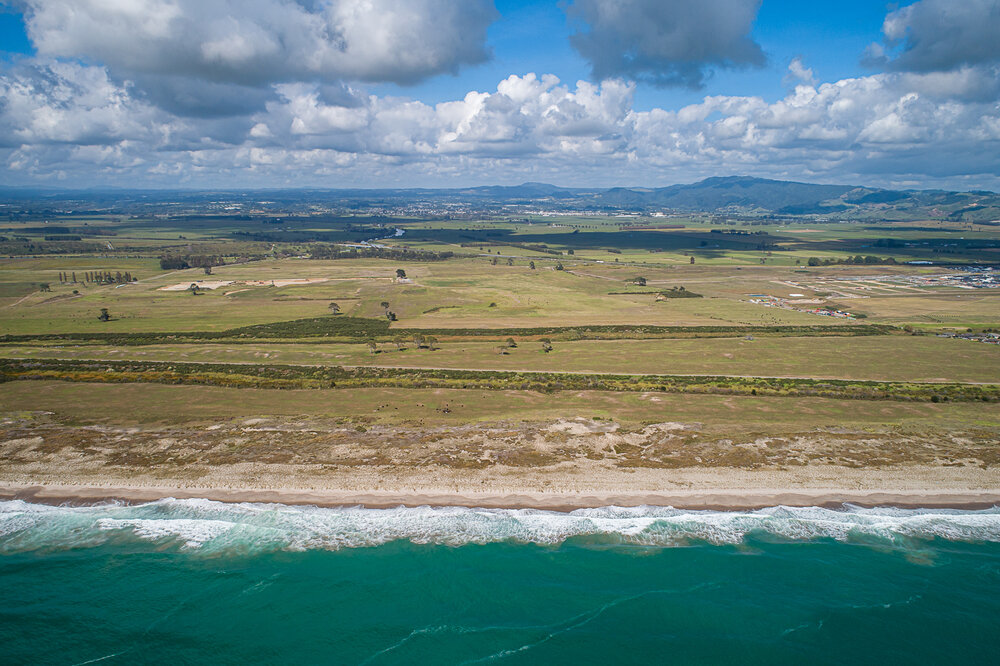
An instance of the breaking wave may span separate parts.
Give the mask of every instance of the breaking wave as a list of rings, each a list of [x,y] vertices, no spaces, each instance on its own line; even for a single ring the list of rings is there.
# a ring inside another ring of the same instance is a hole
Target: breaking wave
[[[740,544],[749,537],[792,542],[831,539],[844,542],[905,544],[936,539],[972,542],[1000,542],[1000,507],[977,511],[930,509],[862,508],[845,504],[842,509],[775,507],[745,512],[680,510],[667,507],[610,507],[576,510],[568,513],[525,509],[485,509],[454,507],[427,507],[379,509],[356,507],[332,508],[249,503],[235,504],[195,499],[165,499],[141,505],[110,503],[79,507],[40,505],[17,500],[0,502],[0,553],[91,547],[107,543],[148,542],[179,549],[206,552],[257,552],[261,551],[360,548],[404,540],[417,544],[461,545],[506,542],[556,545],[576,536],[601,543],[669,547],[701,542],[713,544]]]

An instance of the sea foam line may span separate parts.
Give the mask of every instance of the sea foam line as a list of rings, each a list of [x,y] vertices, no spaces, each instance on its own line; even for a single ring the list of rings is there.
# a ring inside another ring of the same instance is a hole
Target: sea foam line
[[[423,507],[383,509],[356,507],[329,508],[250,503],[227,503],[196,499],[165,499],[139,505],[112,503],[80,507],[40,505],[17,500],[0,502],[0,553],[47,548],[76,548],[126,540],[172,544],[181,549],[206,551],[237,550],[241,551],[331,549],[374,546],[401,539],[417,544],[459,545],[510,542],[556,545],[572,537],[590,537],[599,541],[655,546],[677,546],[697,542],[739,544],[752,534],[787,541],[833,540],[894,542],[937,539],[978,542],[1000,542],[1000,507],[975,511],[934,509],[863,508],[845,504],[841,509],[778,506],[751,511],[694,511],[652,506],[579,509],[568,513],[527,509],[489,509],[454,507]]]

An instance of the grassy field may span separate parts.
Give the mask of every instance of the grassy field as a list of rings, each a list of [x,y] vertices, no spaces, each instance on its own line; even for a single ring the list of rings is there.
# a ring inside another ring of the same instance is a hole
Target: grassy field
[[[784,432],[802,429],[877,426],[956,428],[993,427],[1000,425],[1000,404],[879,402],[810,398],[654,394],[588,391],[541,394],[529,391],[488,391],[445,389],[266,390],[192,386],[77,384],[54,381],[0,383],[0,401],[3,418],[19,418],[33,414],[44,421],[49,416],[61,422],[79,426],[97,425],[122,427],[200,424],[204,426],[270,416],[306,419],[342,419],[355,424],[438,425],[485,422],[557,420],[571,415],[634,424],[671,422],[706,423],[736,433],[759,431]]]
[[[751,341],[741,338],[581,341],[559,342],[546,354],[538,342],[524,342],[500,356],[497,342],[445,342],[437,350],[418,349],[408,341],[400,350],[395,344],[381,343],[375,355],[363,344],[192,344],[119,347],[98,345],[0,346],[0,358],[61,358],[78,359],[297,364],[335,366],[386,366],[397,367],[610,373],[693,374],[827,378],[902,381],[994,382],[1000,380],[1000,347],[961,340],[902,335],[862,337],[759,337]]]
[[[0,335],[220,332],[239,327],[331,316],[329,306],[336,302],[344,315],[386,322],[388,311],[395,316],[391,329],[495,329],[522,327],[665,326],[758,327],[881,324],[927,330],[1000,328],[1000,290],[909,285],[903,278],[940,274],[953,269],[902,264],[910,259],[972,263],[995,258],[1000,229],[947,222],[847,222],[740,220],[698,214],[667,218],[576,216],[478,219],[384,218],[356,213],[314,214],[303,208],[278,220],[269,215],[219,215],[180,204],[161,215],[50,215],[37,220],[10,221],[2,230],[4,258],[0,258]],[[901,335],[855,338],[770,337],[701,339],[557,340],[550,354],[530,340],[500,356],[496,342],[442,340],[440,350],[399,349],[383,340],[376,355],[360,344],[274,344],[248,334],[247,344],[167,344],[125,348],[64,343],[43,346],[3,345],[0,355],[12,357],[162,360],[566,372],[731,375],[901,381],[994,382],[1000,375],[999,349],[965,341]],[[385,253],[408,248],[456,256],[395,255],[391,258],[312,258],[351,251],[355,251]],[[83,282],[85,273],[95,270],[131,273],[137,281],[112,286]],[[197,263],[210,256],[211,276],[199,267],[171,271],[160,266],[163,257]],[[871,255],[878,264],[807,266],[809,257],[840,262],[855,255]],[[855,312],[859,319],[832,318],[807,312],[825,306]],[[701,297],[663,299],[657,293],[681,287]],[[786,300],[785,307],[766,307],[749,301],[762,295]],[[196,296],[185,288],[192,283],[206,284]],[[381,249],[355,244],[372,237]],[[110,311],[110,322],[97,319],[102,307]]]
[[[483,259],[457,259],[441,262],[407,262],[373,259],[327,261],[286,258],[216,267],[210,277],[200,269],[161,271],[153,260],[70,257],[0,259],[0,334],[34,334],[58,332],[89,332],[216,331],[240,326],[326,315],[332,301],[348,316],[384,317],[386,301],[399,320],[392,325],[405,328],[579,326],[618,323],[656,325],[822,325],[851,323],[792,309],[768,308],[748,302],[751,293],[805,300],[800,310],[826,304],[866,315],[869,323],[959,328],[1000,326],[1000,290],[903,290],[890,294],[875,290],[864,298],[842,299],[807,281],[877,274],[917,274],[927,269],[853,266],[804,269],[760,266],[707,266],[645,267],[587,263],[563,257],[565,271],[554,270],[554,261],[537,262],[535,270],[519,259],[512,266]],[[58,284],[58,272],[81,273],[94,269],[132,271],[140,280],[128,285]],[[186,291],[166,291],[161,288],[200,281],[230,282],[195,296]],[[656,291],[682,286],[704,298],[657,300]],[[97,321],[101,307],[111,311],[112,321]],[[323,280],[309,284],[282,285],[285,280]],[[394,280],[396,269],[405,269],[408,282]],[[645,288],[630,284],[637,276],[647,279]],[[39,292],[36,285],[48,281],[51,292]]]
[[[52,292],[15,290],[0,300],[0,334],[32,334],[61,331],[206,331],[328,314],[328,304],[336,301],[347,315],[367,317],[383,317],[382,302],[388,302],[401,327],[484,327],[606,324],[610,322],[665,325],[776,325],[781,324],[820,325],[845,322],[788,310],[765,309],[728,296],[656,301],[655,294],[612,295],[608,292],[625,291],[637,271],[631,268],[616,276],[554,270],[552,266],[492,265],[482,259],[405,264],[408,283],[393,280],[400,263],[381,260],[316,261],[287,259],[217,267],[209,277],[199,269],[163,272],[126,286],[57,284],[54,276],[74,264],[66,258],[67,268],[53,269],[59,261],[23,270],[16,284],[22,285],[48,276]],[[204,291],[196,297],[185,291],[162,291],[162,287],[190,284],[199,281],[233,281],[231,285]],[[680,270],[662,278],[661,289],[684,285],[689,271]],[[281,280],[325,280],[307,285],[281,286]],[[100,308],[108,308],[114,318],[106,323],[97,320]],[[9,268],[6,275],[18,273],[19,269]],[[248,285],[241,281],[263,282]]]

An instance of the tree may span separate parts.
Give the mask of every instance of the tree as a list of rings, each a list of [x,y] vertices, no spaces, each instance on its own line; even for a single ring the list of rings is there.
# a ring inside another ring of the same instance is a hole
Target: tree
[[[383,301],[380,303],[380,307],[382,307],[387,313],[390,305],[388,301]]]
[[[398,335],[394,337],[393,341],[396,346],[398,350],[402,351],[404,349],[405,339],[402,335]]]
[[[423,348],[424,344],[424,336],[418,333],[413,335],[412,338],[413,343],[419,348]]]
[[[543,353],[548,353],[552,351],[553,347],[551,340],[548,338],[543,338],[540,340]]]
[[[111,317],[107,308],[100,308],[100,314],[98,318],[100,321],[105,322],[110,321]]]
[[[512,266],[514,265],[513,258],[508,258],[507,261],[507,266]]]
[[[508,348],[516,348],[517,344],[515,340],[511,337],[509,337],[506,341],[505,343]]]
[[[495,257],[491,259],[491,265],[496,266],[497,264],[498,263],[496,258]]]
[[[385,313],[386,318],[390,321],[396,321],[397,317],[396,313],[387,310]]]
[[[210,265],[206,265],[205,267],[204,265],[204,274],[207,275],[212,275],[212,268]]]
[[[506,345],[499,345],[494,348],[494,349],[498,355],[507,355],[508,353]]]
[[[807,261],[807,265],[811,267],[819,266],[820,264],[820,259],[816,257],[809,257]]]
[[[691,264],[695,264],[695,258],[692,256],[689,263]]]
[[[405,279],[406,277],[406,273],[404,269],[396,269],[396,275],[397,279]]]
[[[433,351],[437,342],[437,338],[433,336],[427,336],[424,340],[427,347],[430,351]]]
[[[563,271],[564,269],[564,267],[561,262],[557,262],[556,267],[555,265],[555,270],[559,271]]]
[[[328,307],[333,315],[337,315],[341,313],[341,309],[339,305],[335,302],[331,302]]]
[[[531,270],[535,270],[536,268],[534,260],[529,262],[529,267]]]
[[[160,259],[160,266],[162,270],[173,270],[186,269],[190,267],[187,261],[181,257],[165,256]]]
[[[50,292],[51,288],[49,283],[40,283],[39,286],[39,290],[42,292]]]
[[[373,340],[368,340],[367,345],[371,354],[374,355],[378,352],[378,346],[377,342]]]
[[[575,253],[574,249],[568,249],[567,252],[568,255],[574,255]],[[573,233],[578,233],[576,232],[575,232]]]
[[[193,295],[199,295],[199,286],[195,283],[191,283],[188,289],[192,294]]]
[[[632,280],[633,283],[639,286],[646,286],[647,282],[646,278],[641,276],[638,276]]]

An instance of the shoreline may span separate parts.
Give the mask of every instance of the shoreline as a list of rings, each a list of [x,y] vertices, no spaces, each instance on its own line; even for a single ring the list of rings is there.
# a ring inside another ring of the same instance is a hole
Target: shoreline
[[[183,499],[205,499],[229,503],[270,503],[324,507],[361,506],[367,508],[385,508],[429,506],[483,508],[490,509],[532,509],[566,512],[577,509],[610,506],[667,506],[689,510],[742,511],[778,506],[837,508],[849,504],[868,508],[877,507],[978,510],[1000,505],[1000,491],[953,490],[941,491],[856,491],[836,489],[776,489],[745,491],[712,489],[687,491],[615,493],[493,493],[368,491],[360,492],[347,490],[186,488],[163,486],[24,485],[0,483],[0,500],[21,500],[41,504],[83,506],[112,501],[140,504],[168,498]]]

